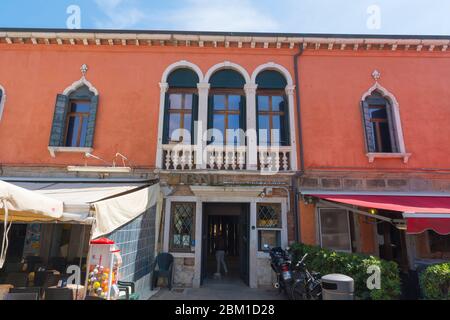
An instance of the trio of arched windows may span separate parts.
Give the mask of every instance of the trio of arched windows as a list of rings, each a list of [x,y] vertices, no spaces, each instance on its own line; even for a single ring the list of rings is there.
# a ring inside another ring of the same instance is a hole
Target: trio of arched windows
[[[208,121],[207,126],[209,130],[208,144],[221,145],[233,145],[238,146],[245,145],[245,133],[247,125],[247,104],[245,90],[246,79],[238,72],[230,69],[224,69],[216,72],[212,75],[209,82],[210,86],[208,101]],[[199,99],[197,85],[199,81],[198,75],[190,69],[182,68],[174,71],[169,75],[167,80],[169,88],[166,95],[163,136],[163,144],[179,143],[194,144],[194,124],[198,119]],[[290,146],[289,125],[289,110],[285,91],[287,82],[283,75],[276,71],[268,70],[260,73],[256,79],[257,88],[256,105],[258,141],[260,145],[269,145]],[[229,134],[239,132],[240,134]]]

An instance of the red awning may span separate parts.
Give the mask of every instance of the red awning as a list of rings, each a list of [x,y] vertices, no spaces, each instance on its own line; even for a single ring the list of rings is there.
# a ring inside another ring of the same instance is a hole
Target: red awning
[[[420,196],[390,196],[356,195],[311,195],[325,200],[363,207],[402,212],[407,222],[407,233],[414,234],[423,232],[427,230],[433,230],[438,233],[443,235],[450,234],[450,197]]]

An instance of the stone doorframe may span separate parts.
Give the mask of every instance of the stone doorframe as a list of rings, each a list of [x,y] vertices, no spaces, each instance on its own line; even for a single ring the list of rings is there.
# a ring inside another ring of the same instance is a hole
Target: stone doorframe
[[[169,252],[176,258],[195,258],[195,270],[193,284],[193,288],[200,288],[201,284],[202,250],[203,212],[203,204],[208,203],[245,203],[250,204],[250,242],[249,263],[250,267],[249,274],[249,284],[250,288],[258,288],[257,265],[257,259],[269,259],[269,253],[258,252],[258,245],[257,212],[257,203],[280,203],[282,207],[282,222],[281,243],[282,247],[288,246],[287,217],[287,199],[278,197],[270,198],[227,196],[223,197],[199,196],[170,196],[166,198],[164,234],[164,252]],[[171,252],[169,247],[170,237],[171,215],[171,206],[172,202],[196,202],[195,232],[195,253],[175,253]]]

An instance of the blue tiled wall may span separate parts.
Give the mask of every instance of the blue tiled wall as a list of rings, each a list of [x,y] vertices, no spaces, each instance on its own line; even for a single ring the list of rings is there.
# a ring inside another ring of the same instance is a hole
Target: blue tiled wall
[[[155,227],[156,205],[142,215],[128,224],[117,230],[107,237],[114,240],[121,251],[123,262],[120,272],[120,281],[130,281],[136,283],[136,290],[141,296],[145,296],[150,291],[150,266],[154,259],[155,239]]]

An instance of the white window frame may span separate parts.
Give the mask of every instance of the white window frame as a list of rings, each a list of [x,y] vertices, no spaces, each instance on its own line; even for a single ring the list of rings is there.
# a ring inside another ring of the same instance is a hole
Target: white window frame
[[[256,204],[256,208],[261,205],[280,205],[280,223],[281,227],[275,228],[266,228],[262,227],[262,228],[258,227],[258,210],[256,210],[256,228],[257,242],[256,244],[258,253],[267,253],[266,251],[262,251],[260,250],[259,237],[259,232],[262,231],[275,231],[280,233],[280,246],[283,246],[283,237],[284,223],[285,219],[283,213],[283,204],[279,202],[273,201],[275,202],[259,202]]]
[[[319,244],[321,248],[332,250],[338,252],[351,253],[353,252],[352,245],[351,225],[350,222],[350,211],[348,210],[330,207],[320,206],[321,207],[317,207],[316,211],[317,231],[318,229],[317,236],[318,244]],[[349,242],[349,246],[348,250],[337,250],[326,248],[323,247],[322,236],[321,212],[321,211],[322,210],[328,210],[345,211],[347,215],[348,236]]]
[[[0,100],[0,122],[2,119],[2,117],[6,100],[6,92],[3,86],[1,84],[0,86],[0,90],[2,93]]]
[[[396,153],[371,153],[366,150],[366,155],[369,161],[369,163],[373,163],[376,159],[402,159],[406,165],[413,154],[407,152],[406,149],[403,132],[400,111],[400,106],[398,101],[394,94],[388,90],[379,83],[379,78],[375,78],[375,84],[364,93],[361,98],[361,102],[364,102],[370,96],[375,92],[380,93],[382,97],[386,99],[389,103],[391,108],[391,113],[393,117],[393,124],[395,127],[395,133],[398,143],[399,151]]]

